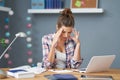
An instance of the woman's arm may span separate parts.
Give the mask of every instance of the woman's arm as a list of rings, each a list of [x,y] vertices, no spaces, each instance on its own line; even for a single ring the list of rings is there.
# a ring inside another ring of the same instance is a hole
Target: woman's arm
[[[61,34],[63,30],[61,27],[55,34],[51,45],[50,50],[48,57],[48,60],[53,63],[55,58],[55,48],[57,45],[57,43]]]
[[[48,40],[44,40],[48,38],[42,38],[43,52],[43,57],[44,63],[46,63],[49,67],[50,65],[53,66],[52,64],[55,64],[55,48],[57,44],[59,38],[61,34],[63,29],[61,27],[56,33],[54,36],[52,43],[51,44]],[[49,66],[48,64],[49,62]]]
[[[73,30],[74,36],[72,38],[75,42],[76,46],[75,47],[73,59],[77,61],[79,61],[81,59],[80,48],[80,43],[79,36],[79,32],[75,30]]]
[[[48,60],[50,63],[54,63],[55,57],[55,46],[53,44],[50,48],[50,51],[48,55]]]
[[[53,64],[52,60],[55,58],[52,59],[52,53],[55,53],[51,51],[53,50],[51,49],[50,51],[50,42],[45,36],[42,38],[42,42],[43,54],[43,67],[46,68],[52,68]],[[51,53],[50,54],[50,52],[51,52]],[[53,56],[54,56],[54,55],[53,54]]]
[[[80,44],[79,35],[79,31],[78,33],[75,29],[74,31],[73,29],[74,37],[71,38],[75,41],[75,45],[76,44],[74,51],[73,59],[71,61],[73,69],[74,68],[75,68],[79,67],[83,60],[81,57]]]
[[[81,59],[80,48],[80,42],[79,42],[77,43],[76,44],[76,45],[73,58],[75,61],[79,61]]]

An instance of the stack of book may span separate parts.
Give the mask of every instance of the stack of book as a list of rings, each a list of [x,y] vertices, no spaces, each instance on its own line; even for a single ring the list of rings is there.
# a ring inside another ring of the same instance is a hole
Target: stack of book
[[[21,69],[17,69],[15,70],[11,70],[7,71],[7,75],[17,78],[32,78],[36,75],[32,72],[31,72]]]
[[[12,76],[16,78],[31,78],[35,76],[35,74],[39,74],[46,71],[47,70],[43,68],[38,66],[36,67],[32,67],[28,65],[22,65],[24,66],[20,66],[13,68],[12,68],[7,71],[7,75],[10,76]]]
[[[63,8],[64,0],[31,0],[31,3],[32,9],[59,9]]]

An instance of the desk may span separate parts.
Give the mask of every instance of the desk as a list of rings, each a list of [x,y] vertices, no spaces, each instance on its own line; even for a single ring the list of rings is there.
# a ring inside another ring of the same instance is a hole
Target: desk
[[[120,80],[120,69],[109,69],[109,70],[105,72],[93,73],[85,73],[73,72],[68,74],[72,74],[78,78],[78,80],[81,80],[80,77],[81,74],[96,75],[108,75],[112,76],[114,80]],[[45,75],[54,74],[56,73],[49,71],[45,71],[47,72],[44,72],[35,76],[34,78],[19,79],[11,77],[8,77],[4,79],[0,79],[1,80],[48,80],[43,76]],[[9,69],[6,68],[1,68],[6,71],[7,70]]]

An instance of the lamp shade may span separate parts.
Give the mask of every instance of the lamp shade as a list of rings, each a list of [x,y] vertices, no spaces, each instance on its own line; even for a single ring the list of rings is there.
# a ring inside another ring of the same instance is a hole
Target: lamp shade
[[[14,35],[17,37],[26,37],[27,36],[24,32],[20,32]]]

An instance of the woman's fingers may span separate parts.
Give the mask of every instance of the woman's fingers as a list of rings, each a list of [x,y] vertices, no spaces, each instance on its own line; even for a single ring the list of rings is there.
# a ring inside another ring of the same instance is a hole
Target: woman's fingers
[[[76,38],[79,37],[79,32],[77,30],[73,29],[73,33]]]
[[[72,38],[76,43],[79,42],[79,36],[80,34],[77,30],[73,29],[73,32],[74,36]]]
[[[58,41],[60,36],[62,33],[63,29],[61,27],[56,33],[53,40],[53,45],[56,45]]]
[[[63,30],[63,28],[61,28],[57,31],[56,35],[59,36],[60,36]]]

